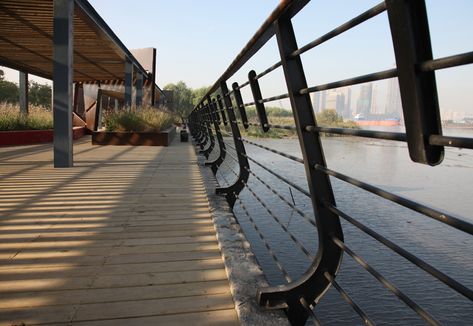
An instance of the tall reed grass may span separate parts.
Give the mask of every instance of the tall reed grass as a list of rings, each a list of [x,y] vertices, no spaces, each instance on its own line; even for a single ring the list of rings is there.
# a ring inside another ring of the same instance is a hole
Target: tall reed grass
[[[145,107],[129,111],[122,110],[117,112],[113,111],[110,111],[104,114],[104,123],[106,131],[123,132],[157,132],[168,128],[178,122],[177,116],[165,111],[150,107]]]
[[[24,115],[20,113],[19,105],[7,103],[0,103],[0,131],[30,130],[44,130],[53,128],[53,119],[52,112],[42,107],[29,105],[29,115]]]

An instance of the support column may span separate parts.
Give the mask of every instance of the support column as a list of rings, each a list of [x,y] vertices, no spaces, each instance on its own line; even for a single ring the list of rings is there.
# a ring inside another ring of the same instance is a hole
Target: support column
[[[142,105],[143,89],[143,78],[144,76],[140,73],[137,74],[136,85],[136,105],[137,109]]]
[[[131,110],[132,100],[133,77],[133,66],[132,62],[127,59],[125,65],[125,104],[126,110]]]
[[[28,95],[28,74],[20,71],[19,74],[19,95],[20,113],[25,116],[28,115],[28,108],[29,104]]]
[[[53,109],[54,131],[54,167],[73,167],[72,115],[73,107],[72,98],[73,82],[73,24],[74,0],[54,0],[53,37],[54,57],[53,76]]]

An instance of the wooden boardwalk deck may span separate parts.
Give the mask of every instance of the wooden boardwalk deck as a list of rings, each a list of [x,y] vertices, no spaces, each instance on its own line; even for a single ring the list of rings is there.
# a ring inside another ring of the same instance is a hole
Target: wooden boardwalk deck
[[[175,142],[169,147],[90,146],[90,139],[84,138],[75,144],[75,167],[68,169],[52,169],[52,145],[0,148],[0,325],[64,324],[95,325],[236,325],[238,321],[227,278],[209,211],[208,203],[192,144]]]

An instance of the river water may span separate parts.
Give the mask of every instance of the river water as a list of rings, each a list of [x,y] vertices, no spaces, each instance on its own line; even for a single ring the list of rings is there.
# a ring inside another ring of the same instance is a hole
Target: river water
[[[410,160],[406,143],[348,137],[324,137],[322,141],[328,167],[394,193],[414,200],[473,222],[473,151],[446,147],[444,163],[434,168],[414,163]],[[473,237],[336,179],[331,178],[337,204],[340,209],[468,287],[473,289]],[[473,325],[473,303],[348,223],[342,220],[345,243],[397,287],[443,324],[450,325]],[[349,256],[345,254],[337,281],[360,306],[375,323],[387,325],[425,325],[424,321],[386,289]],[[264,237],[293,280],[297,279],[311,263],[261,204],[245,189],[241,194],[241,198]],[[271,208],[273,212],[292,233],[314,254],[317,250],[317,230],[251,175],[248,184]],[[363,324],[361,320],[335,289],[331,288],[316,307],[315,312],[323,325],[352,325]],[[249,219],[237,201],[234,211],[270,284],[278,285],[286,282]],[[307,188],[303,165],[248,144],[246,149],[249,156],[287,177],[302,187]],[[295,156],[301,157],[298,139],[258,139],[257,142]],[[289,186],[250,162],[251,169],[279,192],[292,201]],[[313,216],[310,200],[292,188],[295,205],[300,209]],[[221,183],[235,178],[228,168],[222,168],[217,176]],[[468,136],[468,130],[444,134]]]

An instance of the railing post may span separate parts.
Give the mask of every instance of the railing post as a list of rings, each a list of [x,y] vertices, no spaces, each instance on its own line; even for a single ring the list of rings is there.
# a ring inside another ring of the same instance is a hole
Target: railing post
[[[204,125],[204,114],[202,104],[197,110],[198,115],[197,116],[198,128],[199,132],[197,142],[200,147],[201,151],[203,151],[207,142],[207,131]]]
[[[220,130],[219,123],[217,118],[217,114],[215,104],[215,102],[211,102],[210,95],[207,99],[209,110],[214,127],[217,139],[219,146],[219,156],[212,162],[206,162],[205,165],[211,166],[211,170],[215,176],[218,170],[223,162],[226,156],[226,148],[221,131]]]
[[[234,184],[224,188],[216,188],[216,194],[225,194],[227,200],[232,209],[236,200],[236,195],[238,195],[245,186],[249,176],[249,163],[247,158],[245,149],[237,122],[228,90],[226,82],[222,81],[220,84],[220,88],[222,92],[225,106],[228,116],[232,132],[235,147],[239,165],[239,175]]]
[[[277,38],[281,60],[298,134],[310,193],[318,230],[319,245],[317,255],[311,265],[301,278],[286,285],[282,286],[263,288],[258,291],[258,298],[260,305],[270,308],[279,308],[284,307],[289,320],[294,325],[304,325],[310,314],[306,309],[307,304],[315,305],[329,288],[330,283],[324,275],[327,271],[333,278],[337,273],[343,257],[341,249],[332,242],[333,235],[343,241],[343,234],[338,216],[323,205],[325,201],[335,206],[335,200],[329,178],[326,174],[315,169],[315,165],[326,166],[322,145],[318,133],[310,131],[317,126],[309,94],[299,95],[299,90],[307,87],[307,84],[300,56],[293,57],[289,56],[298,48],[290,17],[286,14],[279,18],[275,25]]]
[[[251,89],[253,96],[256,109],[262,130],[265,132],[268,132],[270,128],[269,125],[265,108],[264,103],[260,102],[262,100],[262,96],[260,88],[259,83],[256,77],[257,75],[255,71],[251,70],[248,75],[249,80]]]
[[[221,97],[220,95],[217,95],[217,100],[219,111],[221,114],[223,122],[223,123],[226,127],[228,124],[224,108]]]
[[[248,129],[249,125],[247,116],[244,103],[242,97],[241,92],[239,88],[238,82],[234,82],[232,85],[233,92],[236,104],[239,110],[240,115],[243,125],[245,129]]]
[[[441,164],[444,156],[444,148],[440,146],[433,146],[429,144],[429,136],[442,134],[440,114],[435,75],[435,71],[421,72],[417,69],[417,64],[432,59],[432,53],[426,7],[423,0],[388,0],[386,2],[398,72],[398,77],[410,157],[415,162],[433,165]]]
[[[210,125],[212,118],[208,105],[203,105],[202,107],[204,119],[203,124],[204,122],[204,127],[207,131],[208,136],[210,141],[210,146],[206,149],[201,151],[201,154],[203,154],[207,160],[214,147],[215,143],[215,141],[212,130]]]

